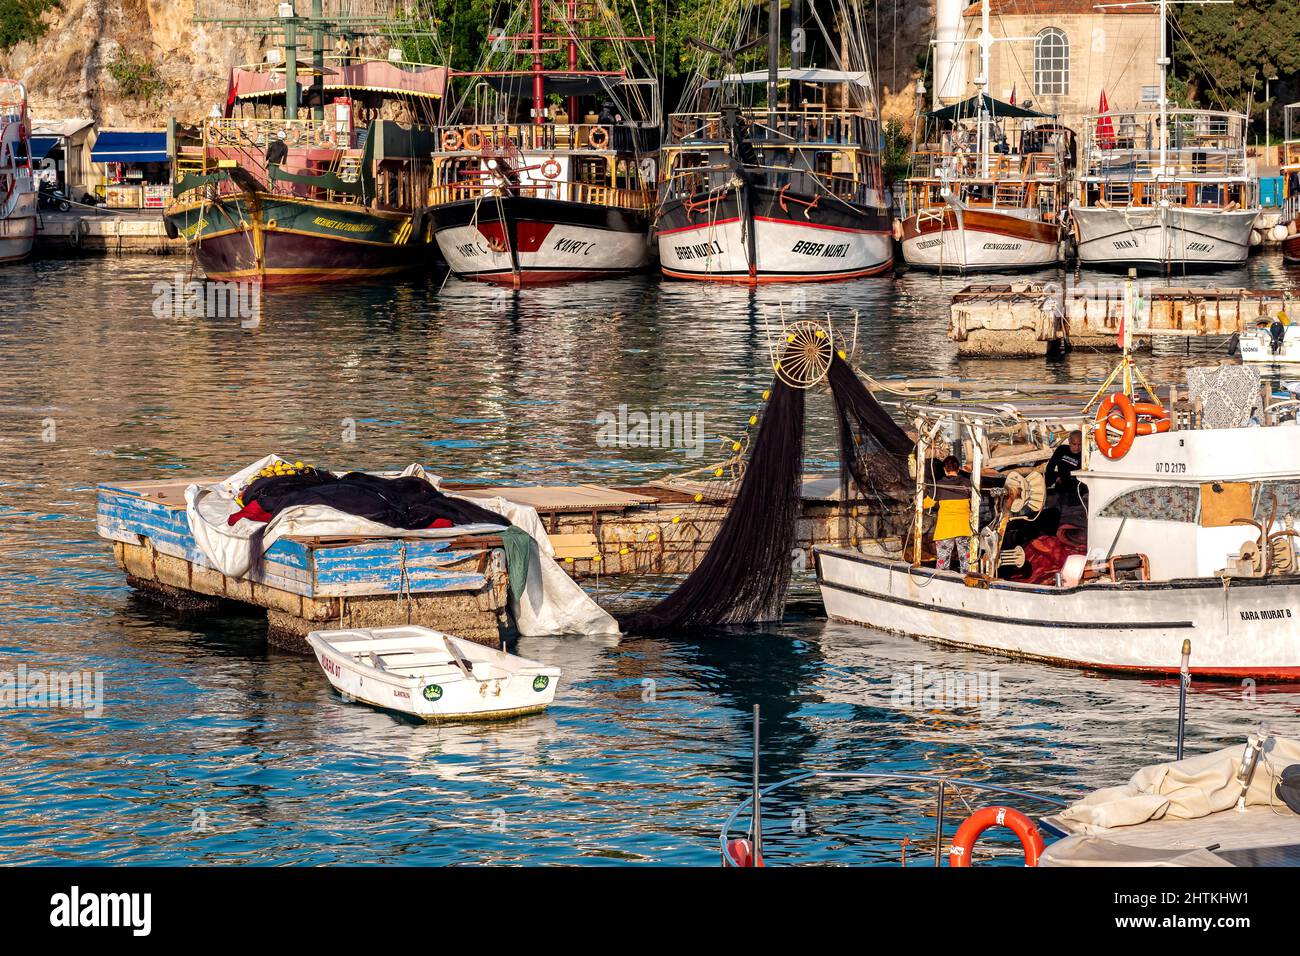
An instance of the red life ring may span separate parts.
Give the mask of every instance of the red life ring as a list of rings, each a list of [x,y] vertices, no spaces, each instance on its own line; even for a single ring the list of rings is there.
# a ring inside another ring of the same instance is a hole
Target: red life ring
[[[1142,436],[1166,432],[1170,430],[1172,423],[1168,412],[1162,405],[1152,402],[1132,402],[1134,411],[1139,420],[1136,426],[1136,435]],[[1121,416],[1113,413],[1108,420],[1109,426],[1121,431],[1124,427],[1124,422]]]
[[[1024,814],[1014,809],[1002,806],[980,808],[961,824],[954,838],[949,860],[950,867],[972,867],[971,850],[981,833],[994,826],[1005,826],[1019,837],[1024,851],[1025,865],[1029,867],[1037,867],[1040,855],[1045,850],[1045,843],[1036,825]]]
[[[601,149],[609,142],[609,133],[602,127],[597,126],[590,131],[589,138],[589,142],[592,147],[596,149]]]
[[[462,141],[462,137],[459,131],[455,129],[448,129],[443,132],[441,139],[441,143],[443,151],[450,152],[455,152],[461,149]]]
[[[559,162],[555,157],[551,157],[544,162],[541,166],[541,174],[547,179],[554,180],[561,174],[561,166]]]
[[[752,845],[748,839],[739,838],[728,841],[727,848],[730,859],[735,862],[736,866],[744,868],[755,867],[764,867],[761,855],[756,857],[753,852]]]
[[[1098,449],[1107,459],[1116,460],[1123,458],[1130,449],[1137,434],[1137,414],[1131,400],[1124,393],[1114,393],[1102,401],[1096,414],[1094,436]],[[1118,440],[1112,443],[1110,433],[1112,426],[1123,433]],[[1112,412],[1119,412],[1115,423],[1111,422]]]

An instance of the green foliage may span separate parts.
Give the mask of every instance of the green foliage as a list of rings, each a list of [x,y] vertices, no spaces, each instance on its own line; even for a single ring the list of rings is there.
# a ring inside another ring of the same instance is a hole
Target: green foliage
[[[1177,11],[1174,52],[1176,76],[1187,81],[1189,95],[1196,105],[1245,111],[1253,89],[1254,99],[1252,113],[1256,118],[1264,116],[1265,77],[1281,77],[1271,83],[1271,98],[1275,104],[1281,95],[1294,94],[1295,77],[1300,70],[1300,46],[1296,25],[1300,20],[1300,0],[1238,0],[1232,5],[1186,5]],[[1280,110],[1273,109],[1273,120],[1278,121]]]
[[[60,4],[60,0],[0,0],[0,50],[9,50],[20,42],[36,40],[45,33],[48,25],[40,19],[45,12],[57,8]]]
[[[161,77],[155,64],[143,57],[137,57],[119,47],[112,61],[107,64],[107,68],[123,97],[146,101],[152,101],[160,97],[165,89],[165,84]]]
[[[887,179],[894,183],[902,182],[909,174],[910,155],[912,148],[911,132],[897,119],[887,121],[883,126],[884,149],[881,159]]]

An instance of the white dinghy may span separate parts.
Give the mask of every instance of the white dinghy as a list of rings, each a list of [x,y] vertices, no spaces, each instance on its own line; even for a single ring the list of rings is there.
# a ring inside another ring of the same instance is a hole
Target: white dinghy
[[[430,721],[503,719],[541,712],[553,701],[561,669],[494,649],[422,626],[392,626],[376,628],[320,631],[310,633],[307,639],[332,686],[346,697],[384,709],[401,712]]]

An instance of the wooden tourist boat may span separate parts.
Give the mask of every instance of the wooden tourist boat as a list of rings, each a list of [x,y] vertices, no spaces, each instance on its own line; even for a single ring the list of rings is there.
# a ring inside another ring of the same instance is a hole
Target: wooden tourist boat
[[[28,114],[27,91],[23,84],[15,80],[0,79],[0,263],[19,261],[29,256],[34,246],[38,217],[38,196],[31,165],[30,148],[31,121]]]
[[[544,11],[540,0],[520,5],[527,24],[519,35],[507,37],[509,57],[528,57],[530,67],[520,71],[490,48],[482,70],[454,75],[469,86],[460,99],[460,113],[439,128],[428,204],[433,235],[451,272],[460,277],[512,286],[598,279],[640,271],[652,263],[648,236],[654,203],[655,166],[660,124],[658,89],[635,45],[654,42],[651,36],[627,36],[612,8],[590,14],[574,0]],[[612,70],[582,69],[578,63],[600,57],[605,51],[626,66]],[[545,44],[555,44],[567,54],[567,67],[555,70],[544,65]],[[612,35],[597,34],[590,23],[605,23]]]

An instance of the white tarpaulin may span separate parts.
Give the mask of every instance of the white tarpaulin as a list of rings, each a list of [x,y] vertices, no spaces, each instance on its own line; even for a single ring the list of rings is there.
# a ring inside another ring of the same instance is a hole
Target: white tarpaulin
[[[1094,792],[1060,813],[1057,817],[1075,833],[1104,834],[1111,828],[1131,826],[1160,819],[1192,820],[1233,808],[1243,787],[1237,778],[1244,747],[1239,745],[1213,752],[1144,768],[1136,772],[1127,784]],[[1274,789],[1283,769],[1300,761],[1300,741],[1268,736],[1247,791],[1246,806],[1271,807],[1281,813],[1294,816],[1284,803],[1274,795]]]
[[[231,577],[246,575],[256,559],[282,537],[461,537],[467,534],[499,532],[499,526],[483,524],[465,525],[450,528],[417,530],[397,529],[320,505],[286,507],[267,524],[242,519],[230,526],[227,519],[241,509],[235,498],[263,468],[285,460],[271,454],[212,486],[189,485],[185,493],[189,528],[205,558],[214,568]],[[542,522],[533,508],[497,499],[463,498],[499,514],[533,538],[526,589],[520,600],[511,599],[511,610],[520,633],[526,636],[572,633],[619,634],[615,620],[601,608],[557,564]],[[438,489],[438,479],[428,476],[419,464],[411,464],[400,475],[421,477]]]

